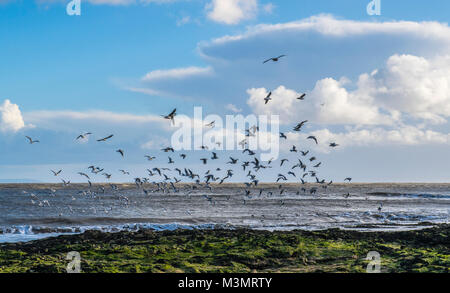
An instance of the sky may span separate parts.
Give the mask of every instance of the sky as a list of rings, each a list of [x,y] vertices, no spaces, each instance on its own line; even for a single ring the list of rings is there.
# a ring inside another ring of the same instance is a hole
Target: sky
[[[67,15],[68,0],[0,0],[0,182],[15,179],[45,182],[59,182],[61,178],[73,181],[85,181],[76,172],[85,172],[89,165],[101,166],[114,175],[111,181],[122,182],[145,176],[147,168],[166,165],[168,156],[159,150],[170,145],[175,128],[162,118],[176,108],[178,114],[193,117],[195,107],[202,107],[203,115],[279,115],[279,128],[289,139],[281,141],[280,156],[294,162],[298,156],[288,151],[294,145],[303,150],[308,149],[322,161],[321,176],[338,183],[348,176],[357,182],[448,182],[450,158],[450,53],[449,1],[432,1],[381,0],[381,15],[369,15],[366,10],[369,0],[326,1],[322,0],[286,1],[266,0],[81,0],[81,15]],[[196,150],[190,153],[183,165],[207,171],[199,160],[206,154]],[[272,181],[279,172],[277,168],[263,172],[261,181]],[[242,157],[241,151],[219,151],[220,158]],[[300,134],[292,130],[293,126],[304,120],[309,120]],[[269,57],[287,55],[278,62],[262,63]],[[102,144],[95,140],[113,134],[114,138]],[[75,140],[83,132],[94,133],[87,139]],[[143,155],[156,155],[156,162],[147,162]],[[310,134],[318,137],[318,146],[307,139]],[[272,99],[266,106],[263,99],[272,91]],[[60,178],[52,175],[51,170],[63,170]],[[124,159],[114,151],[120,148],[126,151]],[[302,93],[308,94],[303,102],[295,99]],[[331,141],[340,144],[335,150],[328,147]],[[131,176],[120,174],[119,169],[130,170]],[[26,136],[41,142],[29,145]],[[221,167],[220,161],[208,167]],[[238,175],[234,180],[246,180]],[[92,181],[105,180],[100,176]]]

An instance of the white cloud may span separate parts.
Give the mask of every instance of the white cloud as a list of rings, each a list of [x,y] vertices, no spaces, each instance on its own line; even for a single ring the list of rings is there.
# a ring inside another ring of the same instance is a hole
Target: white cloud
[[[238,108],[233,104],[227,104],[225,107],[226,109],[231,111],[235,113],[239,113],[243,111],[242,109]]]
[[[380,113],[380,109],[375,100],[369,93],[360,90],[352,91],[348,91],[343,85],[346,81],[337,81],[331,78],[326,78],[317,82],[315,87],[308,98],[308,101],[315,103],[310,110],[314,111],[314,121],[321,124],[345,124],[368,125],[373,125],[392,124],[394,118]]]
[[[189,23],[190,21],[191,23],[191,17],[189,16],[185,16],[177,20],[176,24],[178,25],[176,26],[182,26]]]
[[[155,70],[148,73],[141,79],[144,81],[154,81],[158,80],[177,79],[183,79],[195,76],[205,76],[209,75],[213,73],[212,67],[200,67],[190,66],[192,67],[178,68],[166,70]]]
[[[249,97],[247,103],[252,109],[255,114],[262,115],[270,115],[272,114],[280,116],[280,122],[283,124],[289,124],[301,119],[301,113],[305,111],[300,110],[301,104],[296,98],[300,95],[295,91],[282,86],[272,91],[271,100],[266,105],[264,99],[270,92],[264,88],[254,88],[247,90]]]
[[[160,122],[162,118],[154,115],[138,115],[123,113],[116,113],[107,111],[97,110],[93,110],[91,111],[82,112],[72,111],[36,111],[25,113],[26,117],[31,121],[37,121],[47,119],[62,119],[85,120],[97,120],[120,123],[125,123],[130,122],[135,123],[139,123]]]
[[[368,74],[361,75],[356,92],[360,95],[370,96],[382,106],[389,110],[400,111],[425,120],[435,123],[442,123],[446,122],[445,117],[450,117],[450,56],[445,56],[428,59],[421,57],[409,55],[394,55],[389,58],[384,69]]]
[[[450,45],[450,29],[447,24],[432,21],[424,22],[402,21],[371,22],[337,19],[331,15],[323,14],[321,15],[313,16],[302,20],[284,23],[272,24],[260,24],[255,26],[249,27],[245,33],[236,35],[229,35],[214,39],[209,45],[234,42],[258,36],[274,33],[280,34],[284,32],[315,32],[325,36],[340,37],[370,35],[382,34],[399,36],[406,35],[413,35],[425,40],[437,40]]]
[[[276,6],[272,3],[268,3],[263,6],[263,10],[264,12],[269,14],[273,13],[274,9],[275,11]]]
[[[5,132],[16,132],[25,127],[25,124],[20,110],[18,105],[12,103],[7,98],[0,106],[0,131]]]
[[[244,20],[252,19],[257,15],[258,9],[258,0],[212,0],[212,2],[207,4],[206,8],[208,18],[216,22],[217,22],[229,25],[234,25],[239,23]]]

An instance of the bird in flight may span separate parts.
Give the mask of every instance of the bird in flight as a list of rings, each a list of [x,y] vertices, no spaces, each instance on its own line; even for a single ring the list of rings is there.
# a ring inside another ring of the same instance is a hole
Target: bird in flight
[[[303,94],[296,98],[299,100],[304,100],[304,99],[306,95],[304,92]]]
[[[294,128],[294,132],[295,131],[299,132],[304,125],[308,122],[308,120],[304,120],[306,121],[303,121],[295,126]]]
[[[340,146],[339,145],[333,142],[332,144],[331,142],[329,146],[333,148]]]
[[[270,100],[273,100],[271,98],[272,92],[269,92],[267,96],[266,96],[264,100],[265,102],[266,105]]]
[[[122,149],[119,149],[115,151],[118,152],[123,158],[124,156],[124,151]]]
[[[346,181],[351,182],[352,180],[352,178],[348,177],[349,178],[345,178],[344,181],[345,182]]]
[[[33,140],[31,137],[27,136],[26,137],[29,141],[30,144],[38,143],[41,141],[37,140]]]
[[[214,128],[215,122],[216,121],[212,121],[211,123],[204,125],[207,127]]]
[[[108,140],[114,136],[115,135],[110,135],[101,139],[97,140],[99,142],[104,142]]]
[[[80,134],[76,139],[76,140],[83,139],[88,138],[86,137],[90,135],[93,133],[87,132],[89,133]]]
[[[270,58],[264,61],[263,64],[264,64],[270,61],[277,62],[283,57],[287,56],[285,55],[281,55],[277,57]]]
[[[156,157],[147,155],[143,157],[147,158],[148,161],[152,161],[152,160],[156,159]]]
[[[309,139],[314,140],[317,145],[318,143],[317,138],[314,136],[310,136],[306,138]]]
[[[174,117],[175,119],[177,109],[175,108],[171,113],[165,116],[164,115],[162,116],[164,119],[171,120],[174,125],[175,121],[174,123]]]
[[[53,176],[57,176],[63,171],[61,170],[60,170],[56,172],[52,170],[50,171],[55,175]]]

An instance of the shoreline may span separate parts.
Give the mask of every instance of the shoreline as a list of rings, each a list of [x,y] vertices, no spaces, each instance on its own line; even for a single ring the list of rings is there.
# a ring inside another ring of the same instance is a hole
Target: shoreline
[[[221,273],[284,272],[296,273],[309,272],[336,272],[365,273],[368,262],[366,258],[369,251],[378,251],[381,257],[381,272],[392,273],[415,272],[431,272],[448,273],[450,269],[449,224],[440,224],[433,227],[419,230],[395,232],[363,232],[335,229],[316,231],[297,230],[291,231],[265,231],[242,229],[181,230],[165,231],[142,230],[135,232],[110,232],[88,231],[82,234],[66,235],[23,243],[10,243],[0,244],[0,272],[15,272],[64,273],[67,265],[66,256],[68,252],[77,251],[81,254],[81,270],[86,273],[143,272],[165,272],[192,273],[215,272]]]

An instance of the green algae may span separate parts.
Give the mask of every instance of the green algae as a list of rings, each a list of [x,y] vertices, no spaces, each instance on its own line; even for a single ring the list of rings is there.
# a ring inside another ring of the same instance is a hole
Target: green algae
[[[136,232],[104,233],[91,231],[78,235],[70,235],[24,243],[6,244],[0,245],[0,272],[5,273],[43,272],[48,273],[64,273],[69,261],[65,259],[68,252],[77,251],[81,256],[81,271],[87,273],[144,273],[148,272],[193,273],[215,272],[220,273],[273,272],[340,272],[365,273],[369,261],[365,258],[370,251],[378,251],[381,256],[381,272],[393,273],[414,272],[421,273],[428,272],[449,273],[450,264],[449,225],[442,225],[431,228],[417,231],[393,232],[366,232],[344,231],[335,229],[315,232],[305,231],[274,232],[247,230],[182,230],[157,232],[148,230]]]

